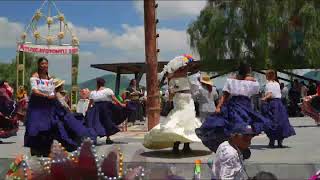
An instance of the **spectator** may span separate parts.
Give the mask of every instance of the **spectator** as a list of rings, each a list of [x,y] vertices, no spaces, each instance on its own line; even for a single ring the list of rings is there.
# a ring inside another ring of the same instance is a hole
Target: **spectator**
[[[289,115],[290,115],[294,117],[301,116],[301,114],[299,106],[301,95],[301,90],[300,85],[297,79],[295,79],[289,91],[289,98],[290,102],[289,107]]]
[[[199,104],[199,108],[200,118],[201,122],[205,122],[204,121],[210,114],[214,113],[216,108],[215,103],[215,102],[218,98],[218,94],[216,89],[217,88],[213,87],[213,83],[209,76],[207,75],[202,75],[200,79],[200,86],[198,91],[199,92],[194,95],[198,100]]]
[[[86,112],[88,108],[89,104],[89,97],[90,93],[89,89],[85,88],[87,89],[82,89],[80,92],[80,98],[78,102],[76,111],[77,113],[81,113],[84,117],[86,114]]]
[[[128,96],[130,100],[133,107],[134,106],[136,110],[129,115],[128,120],[128,126],[134,125],[137,120],[142,121],[144,121],[143,112],[143,106],[141,102],[140,101],[140,97],[143,96],[142,92],[139,88],[135,79],[132,79],[130,82],[129,86],[127,89],[127,98]]]
[[[228,141],[226,141],[219,145],[216,153],[216,157],[214,161],[212,169],[213,173],[213,179],[222,179],[227,180],[225,179],[232,180],[236,179],[239,180],[244,180],[249,178],[243,163],[244,159],[243,156],[243,152],[248,151],[251,144],[251,140],[255,134],[250,125],[247,126],[243,124],[238,124],[234,128],[232,133]]]
[[[288,94],[289,90],[288,89],[284,84],[285,83],[280,83],[281,94],[281,98],[284,105],[287,107],[288,98]]]
[[[309,80],[308,91],[307,95],[309,96],[313,95],[317,93],[316,88],[316,86],[314,82],[310,81]]]

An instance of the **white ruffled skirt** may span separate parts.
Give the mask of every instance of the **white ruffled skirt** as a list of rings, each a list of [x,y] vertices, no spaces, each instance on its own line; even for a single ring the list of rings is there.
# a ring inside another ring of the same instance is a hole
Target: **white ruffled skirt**
[[[174,143],[178,141],[182,143],[201,142],[195,133],[195,129],[200,127],[201,123],[197,117],[196,119],[196,114],[195,109],[194,102],[190,94],[186,93],[177,93],[174,97],[173,101],[174,103],[174,109],[170,111],[167,117],[162,117],[159,124],[149,131],[144,137],[144,141],[143,145],[149,149],[162,149],[166,148],[173,147]]]

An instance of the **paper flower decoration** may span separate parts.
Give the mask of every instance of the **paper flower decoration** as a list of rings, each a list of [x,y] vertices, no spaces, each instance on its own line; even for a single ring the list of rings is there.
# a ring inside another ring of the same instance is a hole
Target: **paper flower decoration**
[[[77,37],[75,36],[73,36],[72,39],[72,45],[74,46],[78,46],[79,45],[79,41]]]
[[[64,21],[65,17],[64,18],[64,14],[59,13],[58,17],[59,21]]]
[[[60,32],[59,31],[58,36],[59,39],[63,39],[65,34],[63,33],[65,32]]]
[[[41,17],[42,15],[41,11],[39,10],[37,10],[33,18],[38,21]]]
[[[51,17],[47,17],[47,24],[49,25],[53,24],[53,18]]]
[[[35,39],[40,39],[40,32],[39,31],[35,31],[34,34],[33,34]]]
[[[49,37],[48,35],[46,39],[47,43],[48,45],[49,43],[49,45],[53,43],[54,38],[53,37],[49,35]]]

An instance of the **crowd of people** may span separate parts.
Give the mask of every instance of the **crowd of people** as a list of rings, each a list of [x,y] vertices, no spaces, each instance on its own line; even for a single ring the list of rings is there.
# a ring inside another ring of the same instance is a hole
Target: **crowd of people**
[[[264,132],[269,139],[268,148],[284,148],[283,140],[296,134],[289,121],[289,115],[293,114],[298,116],[302,113],[313,118],[319,126],[320,122],[320,85],[316,85],[311,81],[307,87],[303,82],[294,81],[290,89],[279,83],[275,71],[269,69],[266,73],[266,83],[261,100],[261,107],[255,108],[252,104],[252,98],[257,96],[260,92],[260,84],[252,75],[250,65],[241,62],[237,73],[227,79],[221,94],[218,93],[210,77],[205,73],[189,74],[193,59],[190,55],[177,56],[168,63],[160,74],[160,81],[165,83],[162,93],[162,109],[160,123],[144,135],[143,145],[149,149],[162,149],[171,147],[174,154],[180,154],[179,145],[183,143],[182,153],[187,154],[191,152],[190,143],[201,142],[212,151],[217,154],[212,166],[213,176],[217,179],[231,178],[246,179],[248,175],[243,164],[243,160],[247,159],[251,156],[250,146],[252,138]],[[38,70],[30,77],[31,91],[30,99],[24,87],[19,88],[17,94],[17,101],[13,100],[13,88],[5,81],[0,81],[0,138],[7,138],[15,135],[18,130],[18,120],[24,122],[26,129],[24,140],[24,146],[30,148],[31,155],[38,156],[49,156],[52,140],[57,140],[69,151],[75,151],[83,138],[89,137],[96,143],[98,137],[106,137],[106,144],[112,144],[113,142],[110,137],[120,131],[119,125],[128,120],[132,125],[139,121],[145,121],[145,113],[146,95],[145,90],[140,89],[135,78],[131,81],[129,86],[121,96],[117,96],[110,88],[105,87],[105,80],[97,77],[95,90],[84,89],[80,90],[80,97],[75,114],[70,106],[70,101],[64,88],[64,81],[50,76],[48,72],[48,60],[43,57],[38,59]]]
[[[120,131],[118,126],[127,119],[134,124],[136,120],[144,121],[143,101],[139,100],[143,96],[142,91],[138,92],[136,85],[136,81],[132,80],[126,94],[128,98],[125,100],[117,98],[112,90],[106,87],[104,79],[98,78],[96,89],[90,92],[87,88],[80,91],[80,98],[75,112],[72,111],[70,101],[64,88],[65,81],[60,79],[51,77],[48,72],[48,60],[43,57],[38,59],[38,70],[30,77],[31,92],[29,97],[25,88],[21,87],[17,90],[16,101],[13,96],[13,88],[5,81],[0,81],[0,101],[1,105],[0,114],[0,138],[4,139],[16,135],[18,128],[18,121],[23,122],[26,127],[24,139],[24,146],[30,148],[31,155],[48,157],[53,140],[57,140],[69,151],[74,151],[80,145],[82,138],[89,137],[96,143],[97,137],[106,137],[106,143],[111,144],[114,142],[109,137]]]

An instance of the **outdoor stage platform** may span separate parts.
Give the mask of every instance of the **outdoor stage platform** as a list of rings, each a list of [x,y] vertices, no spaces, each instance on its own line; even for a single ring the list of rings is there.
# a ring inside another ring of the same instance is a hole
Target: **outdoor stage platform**
[[[253,139],[251,148],[252,152],[251,158],[245,162],[247,170],[250,176],[254,175],[259,171],[268,171],[273,173],[280,179],[295,179],[300,180],[307,179],[315,172],[320,169],[320,127],[315,126],[314,121],[307,117],[302,118],[293,118],[290,120],[295,128],[297,135],[285,140],[283,144],[289,147],[282,149],[267,149],[268,140],[265,135],[261,135]],[[115,145],[104,145],[105,138],[98,139],[97,154],[105,154],[113,149],[120,147],[124,155],[125,166],[131,167],[140,165],[145,167],[146,171],[154,169],[161,174],[171,171],[178,175],[188,179],[192,178],[194,165],[194,160],[199,159],[203,161],[201,179],[210,179],[210,170],[207,164],[209,158],[213,159],[214,155],[205,147],[200,143],[191,144],[191,148],[194,150],[193,153],[185,156],[181,155],[177,156],[171,153],[171,149],[160,150],[152,151],[144,148],[142,144],[143,140],[144,132],[139,131],[144,126],[135,126],[128,128],[132,132],[121,132],[111,138],[115,141]],[[24,126],[21,126],[17,136],[4,140],[5,144],[0,144],[0,179],[3,179],[5,173],[8,169],[11,161],[18,153],[24,153],[29,154],[29,150],[23,147]]]

